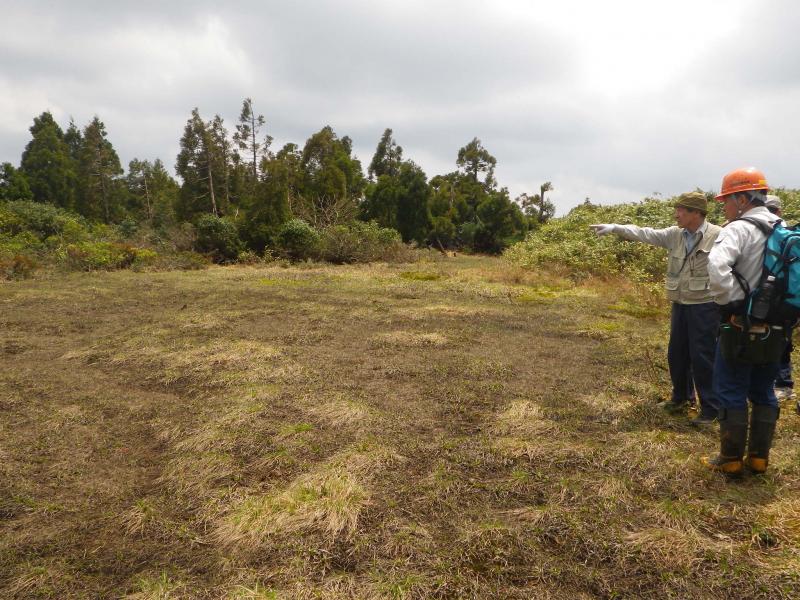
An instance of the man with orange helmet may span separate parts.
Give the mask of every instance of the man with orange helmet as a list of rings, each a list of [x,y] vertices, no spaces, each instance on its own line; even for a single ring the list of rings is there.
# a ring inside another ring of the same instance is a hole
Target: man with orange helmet
[[[746,289],[753,290],[760,286],[765,245],[765,234],[759,226],[748,220],[754,220],[771,229],[779,218],[764,207],[768,188],[764,173],[752,167],[733,170],[723,178],[721,191],[715,198],[723,204],[728,223],[717,238],[709,256],[708,269],[712,295],[720,307],[724,322],[745,313]],[[719,403],[720,451],[717,457],[703,459],[710,469],[730,475],[740,475],[746,464],[754,473],[764,473],[780,409],[772,387],[779,369],[777,360],[764,364],[751,364],[723,358],[721,341],[717,346],[714,367],[714,394]],[[750,436],[746,459],[744,458],[748,434],[748,397],[752,406],[749,423]]]

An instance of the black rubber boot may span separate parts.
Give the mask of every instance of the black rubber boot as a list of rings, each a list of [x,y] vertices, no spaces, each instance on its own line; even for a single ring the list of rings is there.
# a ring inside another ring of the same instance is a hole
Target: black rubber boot
[[[772,443],[777,421],[780,413],[779,407],[760,405],[753,404],[750,422],[750,436],[748,448],[748,457],[746,462],[749,469],[755,473],[760,474],[766,471],[768,464],[769,453]]]
[[[743,458],[747,439],[748,421],[748,409],[736,410],[721,408],[718,417],[720,429],[720,450],[719,455],[713,458],[704,458],[703,462],[709,469],[720,472],[730,476],[737,476],[741,474],[743,469]]]

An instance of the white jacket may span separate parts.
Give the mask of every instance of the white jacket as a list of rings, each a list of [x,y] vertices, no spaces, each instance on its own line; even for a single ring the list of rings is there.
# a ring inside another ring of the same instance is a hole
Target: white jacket
[[[733,274],[733,269],[746,280],[751,290],[758,286],[761,279],[766,236],[756,225],[740,220],[734,220],[727,224],[717,238],[709,256],[708,272],[711,292],[717,304],[724,305],[737,300],[744,300],[745,294]],[[741,216],[763,221],[771,226],[781,218],[771,213],[764,207],[758,206],[747,211]]]

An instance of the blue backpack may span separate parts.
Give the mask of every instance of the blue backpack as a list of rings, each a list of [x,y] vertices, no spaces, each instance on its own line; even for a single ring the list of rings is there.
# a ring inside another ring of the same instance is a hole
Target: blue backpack
[[[784,324],[796,321],[800,316],[800,224],[788,228],[779,221],[772,226],[753,218],[742,217],[738,220],[748,221],[758,227],[766,236],[762,273],[758,287],[751,292],[746,288],[747,283],[734,272],[746,295],[747,316],[773,324]]]

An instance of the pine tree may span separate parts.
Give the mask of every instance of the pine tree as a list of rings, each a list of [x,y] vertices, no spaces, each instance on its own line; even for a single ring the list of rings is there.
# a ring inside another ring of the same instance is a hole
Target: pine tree
[[[234,141],[238,148],[246,154],[246,162],[250,163],[251,182],[254,184],[258,179],[258,168],[261,163],[262,158],[269,156],[269,149],[273,138],[268,135],[261,140],[259,133],[265,122],[263,115],[255,115],[251,98],[246,98],[243,102],[242,108],[236,130],[233,136]]]
[[[35,201],[51,203],[66,209],[74,209],[76,180],[75,163],[71,156],[62,131],[50,112],[46,111],[34,119],[34,123],[30,130],[32,137],[22,155],[20,170],[25,177]]]
[[[217,115],[211,122],[203,122],[196,107],[187,122],[180,143],[181,150],[176,159],[176,171],[183,181],[180,191],[177,211],[180,218],[190,220],[196,215],[207,211],[218,217],[228,211],[230,199],[230,185],[232,172],[230,143],[222,119]]]
[[[365,182],[360,161],[352,155],[352,140],[346,136],[339,139],[330,126],[326,126],[307,140],[302,153],[303,180],[301,186],[300,194],[292,208],[294,214],[302,216],[316,225],[324,225],[346,221],[355,217],[364,192]]]
[[[124,206],[123,189],[120,178],[123,172],[118,155],[108,139],[104,123],[96,115],[83,131],[81,147],[78,156],[79,196],[77,204],[79,212],[88,218],[102,220],[107,223],[120,220],[124,215]]]
[[[126,179],[126,183],[131,203],[130,210],[156,227],[171,224],[174,220],[174,204],[176,200],[179,187],[175,181],[167,172],[161,160],[157,159],[152,163],[146,160],[132,159],[129,164],[129,171]]]
[[[369,179],[378,178],[382,175],[396,176],[399,171],[400,165],[402,161],[402,154],[403,150],[392,137],[392,129],[387,128],[384,132],[378,144],[374,155],[368,169]]]
[[[426,239],[430,225],[429,201],[430,191],[425,174],[420,167],[411,161],[402,161],[402,149],[392,137],[392,130],[387,128],[380,139],[369,167],[370,178],[377,177],[377,182],[368,184],[364,200],[361,205],[361,219],[374,220],[383,227],[390,227],[399,231],[404,241],[408,242],[413,240],[421,243]]]
[[[33,196],[25,176],[22,172],[14,168],[11,163],[6,162],[0,165],[0,200],[32,200]]]
[[[70,119],[70,123],[64,135],[64,140],[69,150],[69,154],[77,164],[83,143],[83,137],[81,132],[71,117]]]

